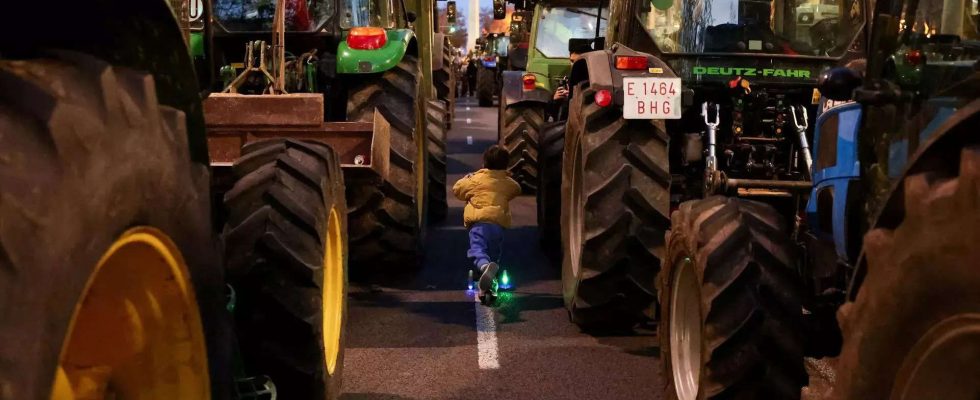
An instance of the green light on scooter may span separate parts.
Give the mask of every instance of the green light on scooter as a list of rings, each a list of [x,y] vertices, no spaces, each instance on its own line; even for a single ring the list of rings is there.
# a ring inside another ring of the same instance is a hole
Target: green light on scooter
[[[510,280],[509,275],[506,270],[503,270],[501,274],[500,281],[500,288],[504,289],[506,290],[511,288]]]

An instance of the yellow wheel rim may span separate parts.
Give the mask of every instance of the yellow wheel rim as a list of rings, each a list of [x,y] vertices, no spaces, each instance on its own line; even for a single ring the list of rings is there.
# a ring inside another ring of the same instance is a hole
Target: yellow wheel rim
[[[204,399],[210,396],[207,358],[203,330],[189,272],[178,250],[165,234],[153,228],[142,227],[129,230],[118,239],[101,258],[85,287],[75,308],[62,350],[50,398],[58,400],[115,398],[124,399]]]
[[[333,375],[338,361],[344,306],[344,295],[345,275],[344,266],[345,252],[339,217],[335,208],[330,210],[323,266],[322,299],[322,330],[325,360],[328,374]]]

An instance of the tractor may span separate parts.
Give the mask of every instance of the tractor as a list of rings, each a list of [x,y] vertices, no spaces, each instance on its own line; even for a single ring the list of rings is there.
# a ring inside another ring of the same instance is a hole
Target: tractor
[[[563,126],[565,117],[557,115],[557,110],[552,104],[552,94],[568,76],[571,66],[569,59],[569,40],[582,39],[588,41],[587,46],[591,49],[597,39],[603,37],[608,21],[608,8],[603,7],[605,2],[576,2],[544,1],[534,3],[532,21],[529,33],[525,68],[502,72],[498,133],[498,140],[510,153],[509,170],[522,187],[524,194],[535,194],[539,185],[539,169],[541,162],[541,139],[546,126],[551,127]],[[539,209],[539,217],[544,217]],[[530,14],[531,10],[524,11]]]
[[[8,344],[0,352],[4,397],[17,398],[339,398],[344,355],[348,258],[389,265],[385,259],[415,259],[425,210],[425,168],[436,154],[421,127],[424,120],[442,122],[444,117],[422,119],[423,100],[435,95],[418,89],[427,76],[418,72],[425,36],[406,28],[415,17],[399,1],[393,10],[373,10],[364,5],[292,0],[254,3],[139,0],[19,3],[6,7],[1,31],[6,39],[0,45],[0,121],[12,135],[1,135],[0,267],[9,273],[0,278],[1,335]],[[74,33],[42,28],[21,15],[43,15],[47,22]]]
[[[4,38],[0,45],[0,186],[0,269],[0,307],[3,311],[0,378],[5,399],[131,398],[224,399],[275,396],[298,398],[338,398],[343,357],[347,252],[346,228],[347,210],[337,152],[323,144],[288,140],[257,144],[246,149],[250,162],[237,164],[239,170],[259,169],[267,172],[230,195],[236,208],[224,217],[212,207],[210,161],[199,83],[193,70],[191,35],[180,27],[185,9],[157,0],[15,3],[6,6],[0,30]],[[270,359],[269,369],[289,363],[290,371],[269,376],[247,375],[256,353]],[[253,247],[242,246],[245,239],[228,239],[242,231],[214,229],[223,220],[243,222],[253,233]],[[236,251],[222,267],[222,239]],[[242,309],[252,310],[254,319],[235,318]],[[45,15],[42,26],[24,15]]]
[[[978,322],[976,223],[978,141],[973,134],[978,122],[976,6],[971,2],[909,1],[836,1],[836,14],[819,1],[827,18],[815,23],[799,2],[740,0],[721,10],[713,2],[613,1],[605,51],[588,53],[573,65],[570,80],[573,94],[563,142],[562,189],[563,293],[572,319],[581,325],[631,323],[642,317],[657,319],[667,399],[743,398],[798,399],[808,380],[804,357],[838,356],[838,379],[833,388],[840,398],[975,398],[980,391],[970,374],[977,368]]]
[[[323,1],[287,2],[279,44],[261,41],[273,30],[273,10],[267,5],[236,0],[214,0],[208,10],[210,74],[217,77],[208,88],[213,91],[204,102],[209,128],[209,143],[219,194],[246,176],[232,167],[246,144],[265,139],[284,137],[314,139],[329,144],[341,154],[351,214],[349,228],[352,264],[361,269],[384,269],[392,265],[419,265],[427,210],[437,219],[445,215],[445,105],[438,101],[432,82],[432,57],[432,2],[359,3]],[[264,94],[271,78],[264,71],[273,69],[284,69],[281,93]]]
[[[510,39],[505,33],[490,32],[478,40],[477,45],[479,49],[474,57],[477,62],[476,92],[479,107],[489,107],[493,105],[494,96],[499,92],[500,82],[500,73],[503,67],[508,65],[508,54]]]
[[[547,157],[540,167],[553,175],[541,178],[559,183],[539,187],[540,208],[559,211],[543,219],[542,231],[560,232],[563,295],[572,320],[583,328],[608,327],[628,328],[641,321],[667,318],[658,305],[658,282],[668,251],[665,234],[672,226],[670,211],[683,201],[711,197],[763,199],[788,213],[800,210],[811,185],[809,147],[818,100],[817,77],[821,71],[863,57],[866,4],[860,1],[840,0],[837,7],[854,12],[834,26],[830,39],[813,35],[810,41],[797,41],[797,2],[740,0],[722,8],[711,2],[624,0],[609,3],[609,27],[604,30],[603,50],[586,53],[572,65],[568,82],[571,92],[567,124],[548,142],[551,153],[561,152],[561,158]],[[722,224],[717,226],[718,235],[732,235]]]

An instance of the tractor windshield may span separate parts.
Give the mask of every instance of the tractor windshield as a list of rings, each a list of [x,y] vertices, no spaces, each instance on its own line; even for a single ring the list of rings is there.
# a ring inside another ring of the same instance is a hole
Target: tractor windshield
[[[546,7],[541,11],[535,35],[535,48],[547,58],[567,58],[569,54],[568,46],[570,38],[586,38],[591,39],[595,38],[598,24],[599,37],[604,37],[608,22],[608,8],[602,9],[602,15],[599,19],[597,8],[555,7]]]
[[[404,16],[401,8],[402,2],[397,0],[341,0],[341,26],[346,29],[353,27],[364,27],[369,26],[373,27],[392,28],[399,26]]]
[[[272,31],[276,4],[277,0],[213,0],[214,16],[227,31],[251,32],[265,32]],[[316,31],[322,28],[334,14],[334,0],[284,0],[285,6],[285,30],[290,31]]]
[[[639,13],[638,18],[661,50],[667,53],[750,53],[836,57],[842,56],[864,23],[864,0],[649,0],[650,4]]]

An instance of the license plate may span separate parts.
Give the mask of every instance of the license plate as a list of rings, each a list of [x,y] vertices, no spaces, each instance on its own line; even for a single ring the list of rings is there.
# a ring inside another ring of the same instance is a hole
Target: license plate
[[[681,78],[633,77],[623,77],[624,102],[623,109],[623,115],[625,119],[681,119]]]

